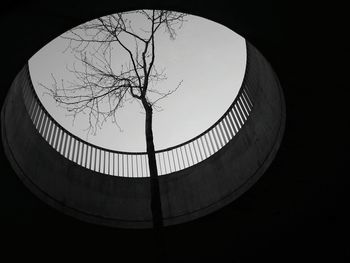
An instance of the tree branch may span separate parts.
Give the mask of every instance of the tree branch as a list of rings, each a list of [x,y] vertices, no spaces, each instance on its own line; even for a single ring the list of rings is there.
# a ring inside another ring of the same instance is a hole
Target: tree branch
[[[109,118],[117,124],[116,111],[123,106],[125,102],[134,98],[144,106],[157,108],[156,103],[170,95],[178,89],[182,82],[172,91],[162,92],[148,88],[150,83],[154,83],[165,79],[164,71],[158,72],[155,67],[156,53],[156,34],[162,26],[173,40],[175,36],[175,26],[183,23],[185,14],[161,10],[138,10],[111,15],[96,19],[76,27],[60,37],[68,41],[68,45],[64,52],[69,49],[73,52],[76,59],[80,64],[77,68],[75,64],[67,70],[74,75],[75,80],[58,83],[52,74],[54,80],[51,88],[41,84],[54,99],[59,106],[63,107],[73,115],[74,120],[78,114],[86,114],[88,119],[88,133],[102,127],[103,123]],[[116,46],[127,53],[128,62],[121,63],[117,73],[112,53]],[[137,28],[144,34],[138,34],[128,17],[136,15],[143,17],[149,29]],[[151,103],[146,95],[148,91],[161,96]],[[128,38],[133,40],[134,47],[126,42]]]

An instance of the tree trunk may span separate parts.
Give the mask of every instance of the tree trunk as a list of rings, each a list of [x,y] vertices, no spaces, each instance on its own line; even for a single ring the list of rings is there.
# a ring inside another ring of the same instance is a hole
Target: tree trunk
[[[152,121],[152,107],[145,103],[144,104],[145,111],[146,113],[145,126],[146,142],[148,158],[149,169],[150,175],[151,207],[153,226],[156,230],[163,226],[163,220],[161,204],[158,175],[156,160],[154,144],[153,140]]]

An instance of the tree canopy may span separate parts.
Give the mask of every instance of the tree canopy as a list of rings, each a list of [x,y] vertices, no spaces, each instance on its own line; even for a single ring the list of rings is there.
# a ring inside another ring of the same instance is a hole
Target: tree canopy
[[[153,83],[166,79],[165,69],[157,69],[155,64],[156,58],[156,36],[160,33],[167,33],[171,39],[175,39],[177,30],[182,26],[186,15],[182,13],[160,10],[138,10],[110,15],[92,20],[76,27],[61,36],[68,41],[67,50],[71,50],[80,65],[75,64],[67,69],[75,75],[75,80],[58,82],[55,78],[52,87],[47,89],[58,104],[68,110],[74,117],[81,112],[87,114],[89,122],[88,131],[96,133],[96,127],[100,127],[109,118],[118,125],[117,110],[122,107],[126,101],[136,99],[145,108],[157,108],[156,102],[174,93],[181,84],[182,80],[172,90],[164,91],[153,87]],[[124,57],[124,61],[119,61],[120,57]],[[118,52],[118,57],[114,54]]]

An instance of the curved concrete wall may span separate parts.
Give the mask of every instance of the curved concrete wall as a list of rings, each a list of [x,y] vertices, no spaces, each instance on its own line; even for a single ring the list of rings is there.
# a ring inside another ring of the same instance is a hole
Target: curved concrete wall
[[[78,165],[70,161],[51,148],[36,130],[29,117],[23,102],[22,89],[23,85],[30,85],[29,80],[22,70],[17,76],[12,85],[2,109],[2,138],[5,151],[15,171],[22,180],[37,196],[50,205],[68,214],[89,222],[120,227],[143,228],[152,227],[152,221],[150,207],[150,193],[149,178],[130,178],[114,177],[94,172]],[[254,107],[247,121],[238,134],[225,146],[218,152],[201,163],[181,171],[159,177],[160,185],[162,206],[165,226],[191,220],[209,213],[234,200],[250,187],[262,174],[271,162],[279,146],[283,134],[285,119],[284,99],[277,79],[269,64],[253,46],[247,43],[247,67],[243,85],[248,84],[253,92]]]

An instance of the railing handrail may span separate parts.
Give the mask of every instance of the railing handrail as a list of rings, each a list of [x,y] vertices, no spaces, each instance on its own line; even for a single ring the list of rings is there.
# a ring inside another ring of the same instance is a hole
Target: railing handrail
[[[208,128],[196,136],[180,144],[155,151],[158,157],[163,156],[163,165],[159,158],[159,164],[164,166],[164,170],[172,172],[192,166],[204,160],[227,144],[239,131],[246,121],[253,106],[254,99],[249,86],[247,83],[247,71],[249,67],[248,46],[246,41],[246,62],[244,75],[241,86],[237,94],[232,103],[220,118]],[[27,75],[29,84],[28,86],[30,94],[33,96],[33,103],[41,110],[43,115],[50,120],[55,127],[62,131],[61,139],[65,133],[65,142],[68,140],[66,137],[76,140],[84,146],[89,147],[95,151],[95,155],[97,150],[102,151],[107,154],[127,156],[137,155],[143,158],[147,157],[147,152],[131,152],[108,149],[91,143],[84,140],[73,134],[59,124],[50,114],[42,104],[34,88],[31,78],[28,64],[26,64],[25,71]],[[182,152],[183,149],[187,157],[186,147],[191,150],[187,153],[194,153],[196,158],[191,157],[192,163],[191,165],[188,157],[186,166]],[[184,168],[181,168],[178,151],[181,153],[182,163]],[[175,162],[173,150],[175,151],[178,162]],[[169,159],[171,154],[174,159],[172,165]],[[165,155],[167,155],[169,165],[165,163]],[[200,149],[198,140],[202,141],[201,145],[202,149]],[[194,141],[197,141],[198,148],[194,149],[196,147]],[[210,141],[210,145],[208,142],[204,143],[203,140],[208,140]],[[198,158],[196,151],[199,153],[201,158]],[[33,119],[33,122],[37,122],[38,120]],[[214,143],[210,139],[213,138]],[[202,152],[205,157],[203,159]],[[192,145],[193,151],[190,148]],[[132,170],[133,163],[131,167]],[[179,169],[175,167],[180,167]]]

